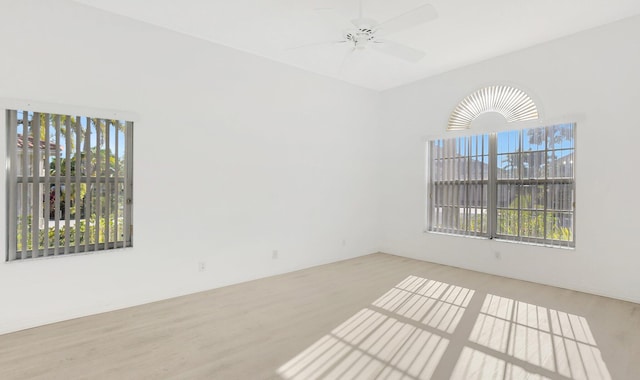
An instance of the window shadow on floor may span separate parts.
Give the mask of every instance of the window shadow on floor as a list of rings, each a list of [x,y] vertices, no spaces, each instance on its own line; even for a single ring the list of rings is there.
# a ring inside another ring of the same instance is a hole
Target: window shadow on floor
[[[480,292],[456,285],[410,275],[368,306],[360,311],[279,368],[276,373],[285,380],[334,379],[496,379],[511,380],[522,379],[607,380],[611,377],[586,320],[584,317],[517,300]]]

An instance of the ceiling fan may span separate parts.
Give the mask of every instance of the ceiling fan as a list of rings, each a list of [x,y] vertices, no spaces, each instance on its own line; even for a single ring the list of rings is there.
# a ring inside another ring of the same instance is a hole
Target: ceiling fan
[[[348,44],[351,48],[349,55],[355,51],[369,49],[410,62],[417,62],[423,58],[426,53],[403,44],[388,40],[386,36],[436,19],[438,15],[434,7],[428,4],[415,8],[396,17],[380,22],[363,16],[363,0],[359,0],[358,15],[356,19],[351,20],[352,27],[346,30],[343,34],[343,39],[338,41],[328,42],[339,44]],[[328,43],[316,43],[299,46],[297,48]]]

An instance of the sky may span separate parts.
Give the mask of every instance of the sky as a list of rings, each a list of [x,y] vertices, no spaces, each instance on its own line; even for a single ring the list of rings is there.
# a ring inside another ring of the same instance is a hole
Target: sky
[[[539,144],[530,142],[528,136],[530,132],[539,128],[527,129],[507,131],[497,133],[497,153],[503,157],[505,154],[517,152],[521,144],[522,146],[522,151],[545,151],[545,143],[543,139]],[[453,138],[456,140],[456,153],[461,156],[467,156],[469,153],[469,139],[471,142],[470,155],[474,157],[478,161],[488,163],[488,158],[489,134],[469,136]],[[558,138],[551,148],[549,147],[553,152],[557,158],[563,157],[569,154],[573,153],[575,138]],[[575,136],[575,124],[568,123],[556,125],[551,127],[557,136],[562,134],[571,136]],[[436,140],[436,146],[443,146],[443,139]],[[503,160],[498,157],[498,164],[504,166]],[[521,133],[523,137],[522,142],[520,142]]]

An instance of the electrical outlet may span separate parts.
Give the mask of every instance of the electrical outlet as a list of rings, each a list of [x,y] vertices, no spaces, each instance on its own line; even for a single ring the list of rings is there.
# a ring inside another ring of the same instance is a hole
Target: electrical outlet
[[[204,272],[206,269],[206,263],[204,261],[200,261],[199,263],[198,261],[198,271],[200,272]]]
[[[277,251],[279,250],[273,250],[272,253],[272,259],[278,259],[279,252]]]
[[[343,247],[347,245],[347,240],[345,239],[342,240],[342,245]]]
[[[502,257],[501,252],[497,251],[496,252],[495,250],[494,255],[497,260],[501,260]]]

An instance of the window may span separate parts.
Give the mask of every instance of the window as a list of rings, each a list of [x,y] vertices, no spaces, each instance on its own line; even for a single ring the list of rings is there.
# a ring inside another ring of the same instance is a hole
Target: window
[[[7,182],[8,196],[8,234],[7,260],[11,261],[127,247],[132,245],[132,143],[133,123],[126,121],[12,110],[8,112]]]
[[[470,128],[471,122],[483,113],[492,112],[496,112],[504,116],[507,122],[534,120],[538,118],[538,110],[536,105],[528,94],[521,90],[510,86],[502,85],[496,85],[480,89],[469,95],[460,102],[453,111],[450,116],[447,130],[461,130]]]
[[[575,186],[574,175],[575,145],[575,123],[553,126],[454,138],[433,140],[429,144],[429,198],[428,221],[429,231],[463,235],[479,236],[547,245],[574,247]]]

